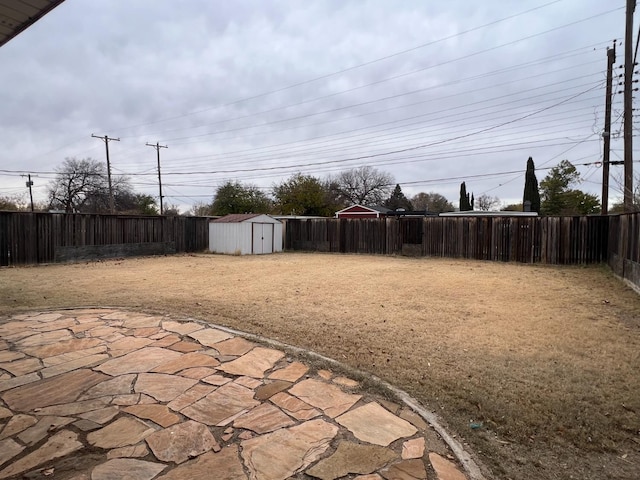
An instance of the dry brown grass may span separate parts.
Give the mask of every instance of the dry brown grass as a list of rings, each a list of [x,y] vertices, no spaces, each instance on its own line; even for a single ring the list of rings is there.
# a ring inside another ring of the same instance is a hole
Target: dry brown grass
[[[455,260],[316,254],[280,254],[257,257],[199,255],[136,259],[72,265],[58,265],[0,270],[0,311],[91,305],[120,306],[196,317],[307,348],[379,376],[412,394],[427,407],[438,412],[450,429],[472,446],[481,461],[492,468],[496,478],[607,478],[640,479],[640,297],[613,277],[606,267],[548,267]],[[482,422],[482,429],[470,429],[471,422]]]

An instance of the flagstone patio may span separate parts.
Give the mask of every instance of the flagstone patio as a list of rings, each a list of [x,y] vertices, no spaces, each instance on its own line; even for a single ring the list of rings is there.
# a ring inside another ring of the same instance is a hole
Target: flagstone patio
[[[111,309],[82,309],[22,314],[0,319],[0,479],[15,478],[113,479],[117,478],[150,479],[284,480],[294,478],[381,480],[464,480],[468,479],[445,443],[421,417],[404,405],[391,403],[361,389],[357,381],[322,370],[318,372],[280,351],[204,323]]]

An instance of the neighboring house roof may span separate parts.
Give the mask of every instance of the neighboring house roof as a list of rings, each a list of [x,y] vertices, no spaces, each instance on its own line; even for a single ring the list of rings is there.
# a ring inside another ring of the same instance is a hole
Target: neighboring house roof
[[[349,212],[358,213],[364,213],[368,212],[375,213],[387,213],[392,211],[387,208],[380,206],[365,206],[360,204],[356,204],[345,208],[336,212],[336,215],[342,213],[351,213]]]
[[[214,223],[240,223],[245,221],[256,217],[262,214],[230,214],[217,219],[211,221]]]
[[[370,206],[366,208],[368,208],[372,209],[381,213],[388,213],[394,211],[390,209],[382,206]]]

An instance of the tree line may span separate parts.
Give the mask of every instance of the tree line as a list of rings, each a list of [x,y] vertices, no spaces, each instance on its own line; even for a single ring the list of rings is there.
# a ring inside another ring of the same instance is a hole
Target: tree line
[[[420,192],[408,199],[391,174],[369,166],[364,166],[343,171],[323,178],[297,173],[267,189],[234,180],[228,180],[215,189],[210,202],[198,202],[187,214],[199,216],[214,216],[235,213],[263,213],[308,216],[333,216],[335,212],[350,205],[381,206],[394,210],[417,211],[438,213],[455,211],[455,206],[444,196],[435,192]],[[565,159],[551,169],[542,181],[538,184],[533,158],[527,160],[522,203],[501,206],[500,198],[484,194],[475,198],[473,192],[468,192],[466,182],[461,182],[458,207],[462,211],[530,211],[545,215],[584,215],[601,213],[600,198],[577,188],[583,181],[575,166]],[[47,185],[47,201],[36,204],[34,209],[42,211],[60,211],[70,213],[109,213],[109,191],[105,164],[90,158],[82,159],[68,158],[56,170],[56,177]],[[159,211],[156,196],[135,192],[127,176],[112,176],[112,187],[116,212],[124,214],[157,215]],[[29,210],[23,196],[0,197],[0,210]],[[168,205],[165,209],[166,215],[178,215],[179,211],[177,205]],[[640,210],[640,188],[636,188],[634,205]],[[623,211],[621,202],[610,209],[612,213]]]
[[[427,193],[421,192],[410,199],[405,196],[399,184],[395,183],[392,175],[369,166],[365,166],[340,172],[336,175],[323,178],[297,173],[275,185],[268,192],[256,186],[235,181],[228,181],[216,189],[211,203],[200,203],[193,208],[191,213],[195,215],[223,215],[235,213],[268,213],[284,215],[317,216],[332,216],[339,210],[351,205],[358,204],[366,206],[381,206],[394,210],[403,209],[407,211],[422,210],[437,212],[453,211],[455,206],[444,197],[434,192]]]

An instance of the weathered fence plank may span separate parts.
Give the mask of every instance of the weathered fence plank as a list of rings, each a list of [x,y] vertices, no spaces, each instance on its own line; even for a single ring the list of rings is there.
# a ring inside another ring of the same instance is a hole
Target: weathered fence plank
[[[603,262],[607,257],[608,229],[608,217],[590,216],[584,217],[432,217],[372,219],[297,219],[287,220],[285,244],[285,250],[330,251],[347,253],[399,254],[433,256],[527,263],[578,264]],[[328,238],[328,231],[339,233]]]
[[[79,252],[99,252],[101,245],[106,252],[152,252],[161,251],[149,244],[172,245],[169,249],[165,247],[163,251],[187,252],[204,251],[208,246],[208,227],[209,219],[204,217],[178,217],[101,215],[85,214],[58,214],[39,212],[0,212],[0,266],[56,262],[56,252],[67,247],[93,247],[84,250],[77,248],[67,248],[64,255],[58,255],[58,260],[63,261],[68,258],[68,253],[75,250]],[[114,246],[114,245],[136,245],[131,248]]]

